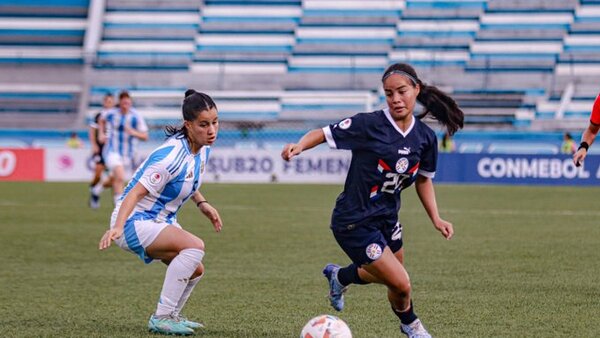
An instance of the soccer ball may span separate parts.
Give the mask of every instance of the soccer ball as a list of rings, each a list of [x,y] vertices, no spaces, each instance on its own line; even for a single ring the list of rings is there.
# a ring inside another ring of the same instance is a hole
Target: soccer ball
[[[301,332],[300,338],[353,338],[350,330],[346,323],[338,317],[330,315],[321,315],[311,319],[304,327]]]

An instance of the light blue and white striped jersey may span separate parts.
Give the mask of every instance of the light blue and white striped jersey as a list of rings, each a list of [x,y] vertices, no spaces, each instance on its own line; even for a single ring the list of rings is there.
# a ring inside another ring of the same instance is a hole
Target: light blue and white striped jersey
[[[139,140],[125,132],[125,128],[128,127],[141,132],[147,132],[148,128],[144,118],[136,110],[131,108],[126,115],[122,115],[119,108],[114,108],[107,111],[103,114],[103,117],[106,122],[106,131],[107,135],[106,152],[114,152],[126,158],[134,158],[136,146]]]
[[[132,213],[128,218],[133,217],[137,219],[154,220],[171,224],[176,223],[176,214],[180,208],[202,184],[202,176],[205,171],[211,147],[203,146],[197,155],[192,153],[187,140],[180,134],[170,138],[158,148],[152,152],[136,171],[132,179],[128,184],[118,204],[125,198],[128,193],[139,181],[149,192],[135,207]]]

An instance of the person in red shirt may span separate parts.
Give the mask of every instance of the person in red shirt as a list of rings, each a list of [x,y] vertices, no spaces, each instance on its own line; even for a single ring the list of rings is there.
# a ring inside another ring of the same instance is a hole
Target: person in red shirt
[[[589,148],[594,141],[600,129],[600,93],[595,100],[592,110],[589,124],[587,128],[584,132],[582,136],[580,145],[577,151],[573,156],[573,160],[576,166],[580,166],[587,154]]]

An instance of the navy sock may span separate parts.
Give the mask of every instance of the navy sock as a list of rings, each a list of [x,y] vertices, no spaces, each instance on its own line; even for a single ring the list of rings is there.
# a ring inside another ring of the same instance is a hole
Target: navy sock
[[[417,315],[414,313],[414,309],[413,304],[411,299],[409,310],[402,312],[391,307],[393,311],[400,320],[402,324],[406,325],[410,324],[416,320],[417,319],[418,319]]]
[[[367,282],[363,281],[360,277],[358,273],[358,266],[353,263],[345,267],[339,269],[337,277],[340,283],[345,286],[352,284],[370,284]]]

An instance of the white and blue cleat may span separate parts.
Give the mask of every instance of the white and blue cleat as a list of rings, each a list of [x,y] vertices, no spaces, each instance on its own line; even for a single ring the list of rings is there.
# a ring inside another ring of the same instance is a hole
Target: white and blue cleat
[[[205,327],[203,323],[192,321],[188,319],[184,316],[179,314],[176,317],[181,323],[189,328],[194,329],[204,328]]]
[[[148,328],[150,332],[162,334],[167,335],[178,335],[185,336],[194,334],[194,330],[186,325],[179,318],[170,315],[162,316],[158,316],[152,315],[149,320],[148,324]]]
[[[432,338],[430,334],[427,331],[419,319],[414,320],[412,323],[407,325],[403,324],[401,324],[401,331],[409,337],[407,338]]]
[[[328,279],[329,289],[329,293],[328,297],[330,301],[331,306],[337,311],[342,311],[344,306],[344,294],[347,289],[347,286],[343,286],[338,280],[337,276],[340,268],[337,264],[327,264],[323,271],[324,276]]]

